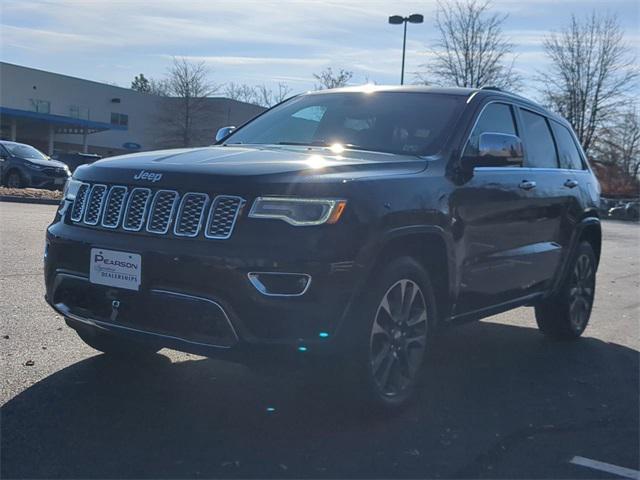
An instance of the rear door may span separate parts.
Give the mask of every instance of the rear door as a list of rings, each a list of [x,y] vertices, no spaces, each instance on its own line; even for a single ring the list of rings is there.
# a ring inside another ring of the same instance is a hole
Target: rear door
[[[524,144],[526,153],[525,166],[528,172],[528,177],[534,186],[526,193],[533,223],[528,230],[529,236],[527,258],[530,286],[542,290],[553,277],[562,257],[563,250],[566,246],[565,222],[567,218],[571,189],[564,186],[567,179],[565,171],[559,168],[558,153],[549,118],[537,112],[521,107],[519,111],[522,127]]]
[[[560,223],[560,229],[558,242],[562,245],[565,252],[569,247],[572,235],[575,230],[576,223],[580,221],[584,212],[584,201],[580,196],[586,191],[593,197],[597,197],[590,172],[587,168],[579,148],[575,137],[568,127],[552,119],[550,122],[556,143],[559,158],[560,176],[558,180],[561,184],[563,195],[566,199],[566,212]]]

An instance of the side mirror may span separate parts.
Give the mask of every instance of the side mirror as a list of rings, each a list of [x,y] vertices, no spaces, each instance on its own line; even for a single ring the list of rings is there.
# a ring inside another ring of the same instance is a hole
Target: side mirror
[[[480,135],[478,143],[478,152],[476,156],[471,155],[463,157],[462,162],[465,169],[471,171],[476,167],[494,167],[521,166],[524,159],[523,143],[517,135],[487,132]]]
[[[218,130],[215,137],[215,143],[219,142],[229,136],[236,128],[235,126],[226,126],[228,127],[223,127]]]

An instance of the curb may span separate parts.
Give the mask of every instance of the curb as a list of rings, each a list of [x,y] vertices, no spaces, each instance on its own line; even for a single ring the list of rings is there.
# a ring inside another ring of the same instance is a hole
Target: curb
[[[37,204],[52,205],[58,205],[61,200],[40,198],[35,198],[15,196],[10,196],[0,195],[0,202],[19,203]]]

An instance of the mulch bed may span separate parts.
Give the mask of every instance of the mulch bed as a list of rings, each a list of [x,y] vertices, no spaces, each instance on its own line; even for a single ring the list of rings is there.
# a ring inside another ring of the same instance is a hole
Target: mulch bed
[[[14,188],[0,187],[0,197],[8,197],[30,199],[55,200],[60,201],[62,198],[62,192],[57,190],[52,190],[29,188]]]

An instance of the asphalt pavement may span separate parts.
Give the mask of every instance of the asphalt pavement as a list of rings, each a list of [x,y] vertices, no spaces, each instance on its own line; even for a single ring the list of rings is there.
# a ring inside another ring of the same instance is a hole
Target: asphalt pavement
[[[621,478],[615,474],[570,463],[577,456],[632,470],[639,470],[640,225],[605,221],[603,254],[591,324],[580,341],[566,343],[547,340],[536,330],[532,309],[524,308],[451,330],[437,339],[428,355],[428,365],[414,405],[397,415],[372,415],[359,412],[331,384],[319,385],[300,376],[258,374],[243,367],[164,349],[151,361],[140,364],[113,363],[84,344],[45,303],[42,270],[44,231],[55,210],[54,206],[0,203],[0,310],[1,402],[0,477],[5,478],[346,478]]]

